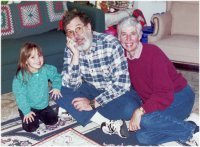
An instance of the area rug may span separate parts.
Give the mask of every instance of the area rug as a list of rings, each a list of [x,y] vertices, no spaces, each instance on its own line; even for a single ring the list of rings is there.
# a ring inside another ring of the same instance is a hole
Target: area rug
[[[59,146],[63,145],[70,146],[99,146],[101,145],[97,143],[86,137],[82,134],[75,130],[71,128],[69,129],[68,129],[62,132],[52,136],[44,140],[33,145],[34,146]]]
[[[69,118],[59,118],[59,120],[57,124],[53,126],[46,126],[42,123],[40,123],[40,127],[34,132],[30,133],[25,131],[22,129],[21,120],[18,116],[16,118],[9,120],[6,121],[1,123],[1,146],[24,146],[43,145],[43,143],[48,144],[52,144],[54,147],[53,142],[56,145],[78,146],[82,145],[83,146],[90,146],[95,144],[95,146],[101,145],[106,146],[127,146],[132,145],[130,146],[137,145],[137,144],[134,133],[130,133],[129,137],[125,139],[120,138],[118,135],[110,135],[104,134],[100,128],[100,126],[94,123],[90,123],[84,127],[80,126],[76,121],[76,120]],[[65,137],[62,136],[63,133]],[[46,145],[49,146],[51,145]]]
[[[1,145],[14,146],[26,146],[35,144],[49,137],[59,133],[67,129],[72,128],[78,125],[75,120],[64,120],[59,118],[59,120],[57,124],[53,126],[46,126],[42,123],[41,123],[39,128],[34,132],[30,133],[23,130],[22,127],[21,123],[21,119],[19,117],[2,123],[1,124]]]

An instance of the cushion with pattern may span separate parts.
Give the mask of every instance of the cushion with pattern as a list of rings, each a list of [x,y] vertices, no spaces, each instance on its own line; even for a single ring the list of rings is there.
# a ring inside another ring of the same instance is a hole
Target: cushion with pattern
[[[2,16],[5,15],[5,21],[5,26],[4,28],[10,28],[6,31],[10,33],[5,34],[5,33],[1,35],[3,39],[14,38],[14,39],[32,35],[40,34],[51,30],[56,29],[59,21],[61,19],[65,9],[66,9],[66,2],[52,1],[23,1],[20,3],[15,3],[8,5],[6,5],[8,10],[10,9],[11,15],[9,15],[9,11],[5,10],[5,14],[2,13]],[[12,23],[9,22],[13,22],[13,26],[12,28]]]
[[[10,6],[8,5],[1,5],[1,34],[2,36],[6,36],[14,34],[13,19],[11,13]]]

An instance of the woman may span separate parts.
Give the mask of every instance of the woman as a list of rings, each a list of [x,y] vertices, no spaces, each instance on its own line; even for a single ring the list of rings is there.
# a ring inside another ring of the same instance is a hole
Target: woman
[[[132,119],[131,117],[129,128],[130,131],[136,131],[136,136],[139,142],[143,144],[150,145],[156,145],[172,141],[177,141],[183,144],[198,145],[198,136],[199,128],[194,122],[190,121],[184,121],[190,114],[193,106],[195,97],[194,93],[184,77],[179,73],[178,74],[173,64],[161,50],[157,46],[150,44],[142,44],[140,41],[142,34],[142,26],[134,17],[129,17],[122,20],[118,25],[118,38],[125,50],[125,54],[127,58],[131,82],[132,86],[133,86],[141,99],[141,106],[133,112]]]

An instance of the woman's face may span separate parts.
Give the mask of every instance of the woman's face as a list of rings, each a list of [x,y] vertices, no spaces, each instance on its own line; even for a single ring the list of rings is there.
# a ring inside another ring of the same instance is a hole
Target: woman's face
[[[135,26],[129,26],[131,27],[122,28],[121,35],[120,33],[119,39],[122,45],[126,51],[130,52],[135,51],[135,50],[137,47],[140,41],[140,37]]]

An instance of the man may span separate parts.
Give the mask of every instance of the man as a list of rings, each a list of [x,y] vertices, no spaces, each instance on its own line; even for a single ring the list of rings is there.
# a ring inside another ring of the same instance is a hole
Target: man
[[[118,40],[113,36],[92,31],[90,19],[84,14],[73,10],[73,11],[66,13],[63,22],[64,30],[66,34],[67,42],[67,47],[64,54],[64,67],[62,73],[63,78],[61,91],[63,98],[56,101],[59,106],[67,110],[80,124],[84,126],[91,121],[100,125],[104,133],[109,134],[117,134],[121,137],[124,138],[128,136],[128,131],[125,122],[119,119],[130,120],[133,111],[138,107],[139,103],[132,97],[135,95],[133,89],[130,90],[130,81],[128,72],[127,61],[124,55],[123,49]]]

